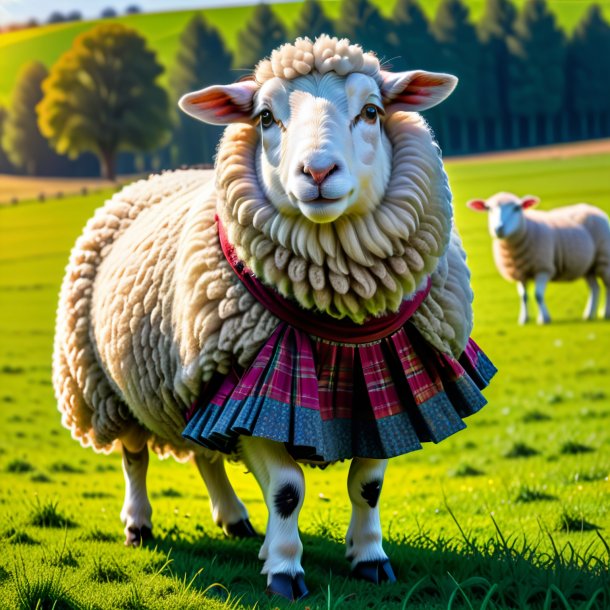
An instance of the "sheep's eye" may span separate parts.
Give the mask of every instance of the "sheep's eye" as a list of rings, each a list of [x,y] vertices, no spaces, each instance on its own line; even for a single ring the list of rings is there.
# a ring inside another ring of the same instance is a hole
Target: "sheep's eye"
[[[376,122],[378,115],[378,110],[376,106],[372,104],[366,104],[363,108],[360,115],[362,119],[363,119],[368,123],[372,124]]]
[[[265,108],[260,114],[260,120],[263,128],[267,129],[272,126],[275,121],[275,119],[271,111]]]

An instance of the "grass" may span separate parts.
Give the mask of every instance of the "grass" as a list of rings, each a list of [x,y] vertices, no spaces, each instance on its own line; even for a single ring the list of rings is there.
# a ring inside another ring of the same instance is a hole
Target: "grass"
[[[95,22],[75,22],[46,26],[0,35],[0,104],[7,105],[19,68],[28,61],[39,60],[49,68],[63,52],[69,49],[75,37],[93,26]],[[182,11],[122,16],[112,21],[119,21],[136,29],[147,38],[151,47],[157,52],[159,60],[167,70],[173,65],[179,46],[179,37],[187,22],[196,11]],[[253,6],[213,8],[202,11],[208,21],[222,32],[229,48],[235,53],[239,34],[253,11]],[[556,15],[560,25],[569,32],[581,18],[590,2],[586,0],[582,2],[553,2],[550,7]],[[296,21],[300,11],[300,2],[274,4],[274,10],[290,30]],[[478,20],[484,10],[485,0],[468,0],[472,20]],[[339,15],[339,3],[331,0],[323,0],[324,10],[334,19]],[[421,3],[429,18],[433,17],[440,0],[429,0]],[[374,1],[388,17],[391,12],[395,2]],[[605,3],[600,3],[606,19],[610,21],[610,7]],[[522,6],[526,0],[515,0],[516,6]],[[162,77],[164,84],[167,80],[167,73]]]
[[[512,608],[600,610],[610,603],[608,579],[610,515],[607,510],[610,397],[608,391],[610,323],[580,321],[587,297],[584,282],[548,287],[548,304],[555,321],[549,326],[517,326],[518,300],[514,287],[500,278],[493,265],[485,217],[466,210],[465,200],[503,190],[541,195],[543,208],[585,200],[610,210],[608,176],[609,154],[561,160],[454,162],[447,164],[455,199],[456,217],[469,257],[475,294],[475,337],[501,370],[486,393],[490,405],[467,421],[467,429],[441,443],[390,462],[380,504],[387,550],[399,579],[396,585],[377,587],[349,580],[343,545],[350,512],[346,489],[347,464],[306,472],[307,494],[301,517],[305,569],[311,597],[292,606],[266,597],[257,554],[260,540],[227,540],[209,517],[207,493],[194,467],[151,458],[149,488],[154,510],[154,542],[137,550],[123,547],[119,516],[124,494],[120,455],[102,456],[81,448],[61,426],[49,380],[56,299],[69,250],[89,215],[110,192],[1,207],[0,212],[0,608],[45,607],[114,608],[291,608],[423,610]],[[258,531],[265,531],[266,512],[258,486],[241,465],[229,466],[229,474]],[[524,446],[537,454],[507,458],[508,453],[524,454]]]

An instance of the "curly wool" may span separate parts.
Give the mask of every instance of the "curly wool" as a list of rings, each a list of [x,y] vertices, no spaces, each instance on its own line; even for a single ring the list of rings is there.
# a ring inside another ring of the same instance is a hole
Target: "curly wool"
[[[415,113],[395,113],[383,124],[393,146],[393,169],[384,199],[374,210],[364,215],[345,215],[333,223],[323,224],[314,223],[303,216],[293,217],[280,214],[266,198],[258,181],[255,153],[259,137],[257,129],[246,125],[231,126],[225,132],[217,159],[218,213],[238,254],[263,281],[277,288],[280,293],[296,300],[306,309],[315,308],[337,318],[348,317],[361,324],[367,317],[397,310],[403,300],[414,292],[437,266],[448,245],[451,227],[451,195],[439,152],[423,119]]]
[[[142,425],[151,432],[150,446],[161,455],[173,455],[181,460],[189,457],[192,446],[181,437],[185,411],[200,392],[201,383],[210,379],[215,371],[225,375],[234,362],[246,367],[278,322],[255,301],[235,278],[218,247],[214,219],[216,199],[208,172],[190,170],[167,173],[134,183],[117,194],[97,211],[74,246],[62,288],[58,309],[53,367],[55,392],[63,424],[81,444],[102,452],[112,451],[115,441],[136,425]]]
[[[358,44],[350,44],[349,39],[340,39],[323,34],[313,42],[308,38],[297,38],[294,44],[287,43],[272,51],[270,58],[260,61],[257,65],[255,71],[255,80],[261,84],[274,77],[290,80],[317,71],[320,75],[332,71],[342,76],[355,72],[366,74],[380,81],[380,65],[376,56],[370,52],[365,52]]]

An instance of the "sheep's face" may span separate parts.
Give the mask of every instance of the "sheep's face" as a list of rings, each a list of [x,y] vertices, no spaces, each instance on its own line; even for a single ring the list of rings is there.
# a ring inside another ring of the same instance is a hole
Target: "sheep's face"
[[[476,211],[483,211],[488,212],[488,221],[489,233],[493,238],[502,239],[506,239],[516,234],[523,225],[524,221],[524,211],[538,203],[538,198],[530,195],[524,197],[520,199],[515,195],[508,193],[498,193],[486,200],[473,199],[468,202],[467,206]]]
[[[260,131],[259,174],[270,202],[285,215],[302,214],[314,223],[332,222],[345,213],[361,214],[375,207],[381,200],[391,172],[391,147],[382,127],[384,109],[380,90],[374,79],[364,74],[355,73],[342,77],[334,73],[309,75],[289,81],[277,78],[265,82],[256,96],[254,110]]]
[[[375,77],[361,72],[351,72],[343,75],[330,71],[323,74],[313,71],[308,74],[288,79],[273,76],[260,84],[253,81],[244,81],[226,86],[215,86],[186,95],[180,101],[181,108],[198,119],[214,124],[242,122],[255,126],[259,133],[256,163],[259,183],[272,205],[284,216],[302,215],[315,224],[332,222],[344,215],[363,215],[377,206],[382,199],[392,170],[392,147],[383,127],[384,121],[397,111],[420,111],[431,107],[448,97],[458,80],[450,75],[416,71],[400,73],[377,72]]]

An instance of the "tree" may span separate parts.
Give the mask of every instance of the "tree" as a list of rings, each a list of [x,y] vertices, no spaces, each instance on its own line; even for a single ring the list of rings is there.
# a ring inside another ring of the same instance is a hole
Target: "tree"
[[[438,7],[432,26],[432,31],[439,46],[436,58],[438,62],[436,69],[456,75],[459,79],[459,84],[448,100],[443,103],[440,113],[445,139],[450,145],[462,151],[471,148],[469,123],[479,118],[481,113],[481,104],[478,96],[479,80],[481,76],[481,49],[475,28],[469,19],[469,10],[462,0],[442,0]]]
[[[40,129],[59,153],[75,156],[84,151],[94,152],[99,158],[103,175],[114,180],[116,155],[120,150],[149,151],[163,144],[169,133],[168,95],[156,82],[163,69],[156,59],[155,53],[147,48],[145,39],[134,30],[118,23],[107,23],[99,25],[77,37],[71,49],[62,56],[51,69],[50,75],[43,85],[44,97],[38,107]]]
[[[389,34],[388,38],[392,51],[393,61],[396,65],[396,69],[402,70],[419,68],[428,69],[433,68],[435,63],[434,56],[437,49],[436,42],[431,32],[428,20],[418,1],[414,0],[397,0],[389,26]]]
[[[65,21],[65,17],[62,13],[58,11],[55,11],[50,14],[48,18],[47,23],[52,24],[61,23]]]
[[[484,13],[476,28],[483,47],[482,57],[483,63],[483,76],[480,80],[479,95],[486,113],[494,119],[495,131],[494,142],[496,147],[503,148],[507,139],[509,123],[509,107],[508,103],[509,87],[509,61],[508,38],[514,35],[514,27],[517,11],[511,0],[487,0]]]
[[[2,146],[3,136],[6,119],[8,115],[7,111],[4,107],[0,106],[0,173],[8,173],[12,172],[12,166]]]
[[[570,111],[576,114],[580,122],[579,136],[588,138],[590,130],[595,138],[603,134],[602,123],[606,123],[605,133],[610,129],[610,25],[604,20],[599,5],[591,5],[575,28],[567,49],[567,67],[566,96]],[[587,128],[587,115],[593,119],[593,126],[591,130]]]
[[[180,37],[180,46],[170,78],[170,85],[174,102],[186,93],[214,84],[226,83],[232,81],[231,74],[232,54],[228,51],[218,30],[208,24],[201,14],[196,14],[188,23]],[[173,136],[177,147],[177,159],[179,163],[193,164],[212,161],[218,139],[222,131],[220,127],[207,125],[195,120],[180,111],[175,118],[176,127]]]
[[[511,114],[525,118],[528,126],[528,144],[533,145],[545,140],[552,140],[552,120],[554,115],[558,115],[563,106],[565,86],[565,42],[562,30],[558,27],[554,14],[549,10],[545,0],[528,0],[519,14],[515,23],[514,34],[508,41],[510,56],[508,98]],[[540,128],[545,123],[545,137],[540,136]]]
[[[262,59],[267,56],[278,46],[286,41],[287,37],[286,28],[267,4],[259,4],[255,8],[245,29],[238,34],[238,51],[236,68],[252,68]]]
[[[333,23],[325,14],[318,0],[305,0],[297,21],[293,27],[293,38],[308,36],[313,41],[318,36],[322,34],[334,35],[334,28]]]
[[[43,97],[41,85],[48,75],[47,69],[39,62],[32,61],[23,66],[18,75],[10,106],[4,124],[2,143],[8,157],[13,165],[24,170],[31,176],[43,172],[56,157],[38,127],[35,107]]]
[[[130,4],[125,10],[125,14],[132,15],[141,13],[141,9],[139,5],[134,4]]]
[[[115,9],[111,7],[106,7],[108,8],[103,9],[100,14],[100,17],[104,19],[107,18],[112,18],[117,17],[117,13]]]
[[[390,51],[390,45],[388,39],[388,24],[375,5],[368,0],[342,0],[340,6],[340,13],[335,26],[337,33],[348,38],[351,42],[361,45],[365,51],[374,51],[382,60],[387,59]]]

